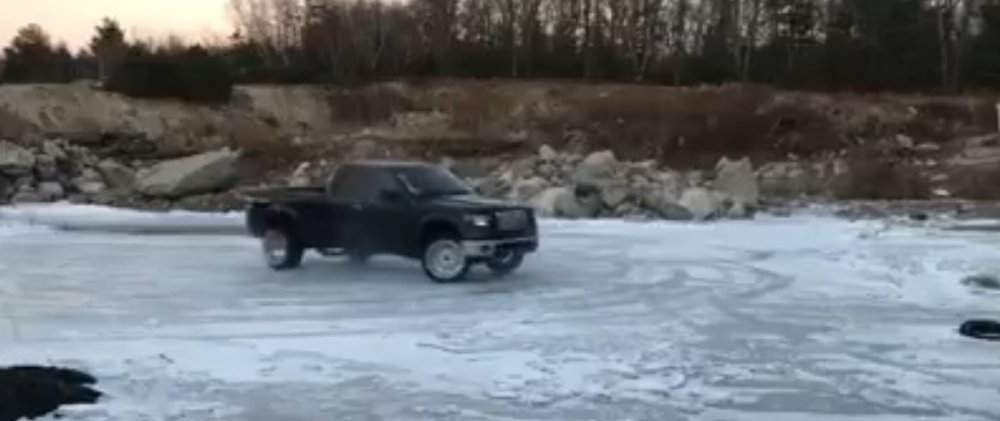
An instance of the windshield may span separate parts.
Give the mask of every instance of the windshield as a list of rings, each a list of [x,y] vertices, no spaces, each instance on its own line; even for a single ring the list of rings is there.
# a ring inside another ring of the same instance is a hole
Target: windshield
[[[472,189],[460,179],[454,175],[449,171],[442,168],[428,166],[426,167],[414,167],[401,169],[397,171],[397,175],[400,179],[414,195],[422,197],[450,195],[460,195],[472,193]]]

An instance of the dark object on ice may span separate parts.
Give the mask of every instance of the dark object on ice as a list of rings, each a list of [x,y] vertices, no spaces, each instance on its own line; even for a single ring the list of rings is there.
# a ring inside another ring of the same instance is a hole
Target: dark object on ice
[[[931,218],[930,217],[926,212],[922,212],[918,211],[919,212],[914,212],[909,214],[909,218],[914,221],[924,222],[929,220]]]
[[[961,282],[963,285],[976,287],[986,289],[1000,290],[1000,279],[994,276],[982,274],[980,275],[975,275],[964,278]]]
[[[102,393],[87,386],[95,384],[97,380],[89,374],[77,370],[54,367],[32,366],[0,367],[0,421],[16,421],[22,419],[35,419],[50,414],[65,405],[94,404],[101,398]]]
[[[525,256],[538,249],[538,233],[535,213],[532,207],[484,197],[444,167],[421,162],[399,161],[357,161],[341,164],[323,186],[255,190],[244,194],[250,202],[246,215],[247,227],[252,235],[262,239],[262,247],[267,264],[275,270],[287,270],[299,267],[305,250],[316,250],[325,255],[347,255],[353,262],[362,263],[377,254],[397,255],[421,261],[425,274],[436,282],[453,282],[463,279],[473,264],[483,264],[498,276],[508,275],[520,267]]]
[[[1000,341],[1000,322],[989,320],[968,320],[961,325],[959,329],[959,333],[966,337],[992,341]]]

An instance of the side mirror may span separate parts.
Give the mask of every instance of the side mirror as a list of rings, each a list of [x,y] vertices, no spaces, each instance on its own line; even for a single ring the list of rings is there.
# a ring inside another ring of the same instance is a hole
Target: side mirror
[[[379,197],[382,202],[396,204],[402,204],[407,202],[407,198],[402,192],[391,190],[383,190],[379,192]]]

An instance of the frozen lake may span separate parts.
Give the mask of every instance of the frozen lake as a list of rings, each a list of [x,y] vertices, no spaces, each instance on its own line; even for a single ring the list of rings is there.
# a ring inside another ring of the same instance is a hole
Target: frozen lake
[[[964,339],[954,332],[964,318],[1000,316],[1000,295],[961,286],[959,279],[973,273],[1000,273],[1000,233],[954,232],[807,216],[709,224],[544,221],[541,248],[514,277],[497,281],[482,274],[463,284],[439,285],[426,280],[416,262],[377,257],[364,268],[310,254],[301,270],[279,274],[265,268],[254,239],[223,232],[241,232],[242,215],[144,214],[107,209],[55,207],[43,215],[6,210],[0,222],[0,363],[57,363],[88,369],[102,379],[98,387],[111,395],[102,405],[68,410],[69,419],[113,421],[169,420],[715,420],[1000,420],[1000,344]],[[99,231],[115,226],[183,226],[186,230],[213,229],[209,235],[133,235]],[[23,222],[90,224],[96,231],[64,232]]]

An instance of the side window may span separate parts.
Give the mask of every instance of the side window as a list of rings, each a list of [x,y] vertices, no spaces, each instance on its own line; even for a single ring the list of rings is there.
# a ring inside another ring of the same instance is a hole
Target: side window
[[[331,196],[343,198],[348,197],[355,197],[359,189],[359,185],[362,180],[361,179],[358,168],[345,166],[340,168],[334,175],[330,182],[329,192]]]
[[[363,195],[365,201],[376,202],[381,200],[380,195],[383,191],[402,191],[391,170],[387,169],[373,169],[366,175],[366,183]]]
[[[401,191],[398,184],[389,170],[377,168],[353,167],[346,167],[335,175],[331,189],[333,197],[349,198],[359,200],[363,202],[375,202],[379,200],[380,191],[389,190]]]

